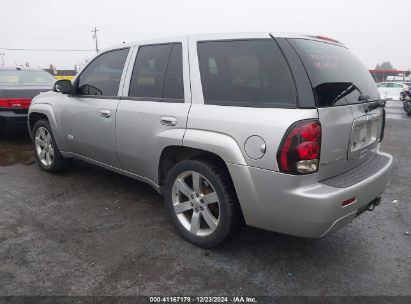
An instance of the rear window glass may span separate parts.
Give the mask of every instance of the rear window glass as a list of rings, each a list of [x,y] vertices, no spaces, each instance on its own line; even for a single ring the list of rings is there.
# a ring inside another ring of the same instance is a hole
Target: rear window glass
[[[365,95],[370,100],[379,99],[379,94],[374,81],[370,73],[358,59],[345,47],[333,44],[311,40],[299,39],[289,39],[289,40],[297,52],[304,64],[310,79],[315,94],[318,107],[329,107],[364,102]],[[361,99],[359,95],[363,95]]]
[[[133,71],[130,85],[129,96],[136,97],[142,97],[161,98],[163,90],[165,71],[170,51],[171,51],[171,44],[164,44],[162,45],[157,45],[143,46],[139,48]]]
[[[29,70],[0,70],[0,85],[52,85],[55,81],[54,77],[49,73],[45,71]]]
[[[163,98],[178,99],[184,99],[183,69],[182,66],[182,44],[178,43],[173,44],[169,59],[167,68],[165,74],[163,93]]]
[[[272,39],[261,39],[259,40],[217,41],[198,42],[199,59],[204,98],[206,104],[260,107],[296,107],[296,94],[293,80],[286,62],[278,47]]]
[[[129,96],[133,97],[152,98],[159,101],[184,100],[184,94],[183,73],[182,64],[182,47],[181,43],[174,43],[172,44],[165,44],[141,46],[138,51],[137,57],[135,62],[130,84]]]

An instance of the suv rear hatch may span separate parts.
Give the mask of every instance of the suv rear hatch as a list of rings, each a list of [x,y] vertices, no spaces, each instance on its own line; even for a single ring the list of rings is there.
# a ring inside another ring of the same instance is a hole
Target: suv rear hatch
[[[369,104],[379,99],[379,94],[375,84],[369,72],[355,56],[344,46],[336,42],[307,39],[288,39],[302,61],[308,74],[316,101],[320,122],[322,126],[322,134],[320,164],[318,172],[320,181],[343,173],[358,166],[374,155],[379,144],[384,117],[382,107],[370,111],[366,110]]]

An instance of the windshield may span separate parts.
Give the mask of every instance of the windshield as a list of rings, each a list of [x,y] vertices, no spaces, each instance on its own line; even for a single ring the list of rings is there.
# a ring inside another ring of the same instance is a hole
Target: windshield
[[[55,81],[54,77],[50,74],[48,72],[39,70],[40,71],[34,70],[0,70],[0,85],[47,85],[51,86]]]
[[[302,61],[306,69],[312,85],[318,107],[330,107],[358,103],[379,99],[379,94],[372,76],[359,60],[345,47],[328,43],[303,39],[288,39],[296,50]]]

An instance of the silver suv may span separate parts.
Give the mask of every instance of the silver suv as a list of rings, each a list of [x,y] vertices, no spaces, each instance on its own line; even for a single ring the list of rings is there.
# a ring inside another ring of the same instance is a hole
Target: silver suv
[[[66,168],[72,158],[78,158],[147,183],[164,195],[166,207],[178,231],[184,238],[201,247],[215,247],[234,232],[241,223],[271,231],[304,237],[320,237],[345,225],[364,211],[377,205],[389,179],[392,157],[378,150],[384,133],[385,111],[377,89],[369,72],[345,46],[335,40],[318,36],[258,34],[226,34],[179,37],[119,45],[99,53],[73,81],[61,80],[55,83],[54,90],[37,96],[30,105],[28,126],[33,138],[33,146],[38,163],[45,171],[56,172]]]

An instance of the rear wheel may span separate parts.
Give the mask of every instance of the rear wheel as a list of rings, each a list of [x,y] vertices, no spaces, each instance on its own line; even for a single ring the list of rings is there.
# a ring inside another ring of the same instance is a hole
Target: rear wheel
[[[215,247],[221,243],[234,232],[236,231],[241,221],[241,214],[234,190],[229,179],[223,171],[211,162],[204,160],[185,160],[175,165],[168,174],[165,186],[165,204],[176,228],[182,237],[198,246],[206,248]]]
[[[40,167],[44,170],[50,172],[58,172],[66,169],[70,161],[69,159],[65,159],[61,154],[57,146],[48,121],[43,119],[36,122],[33,127],[33,147],[36,160]]]

